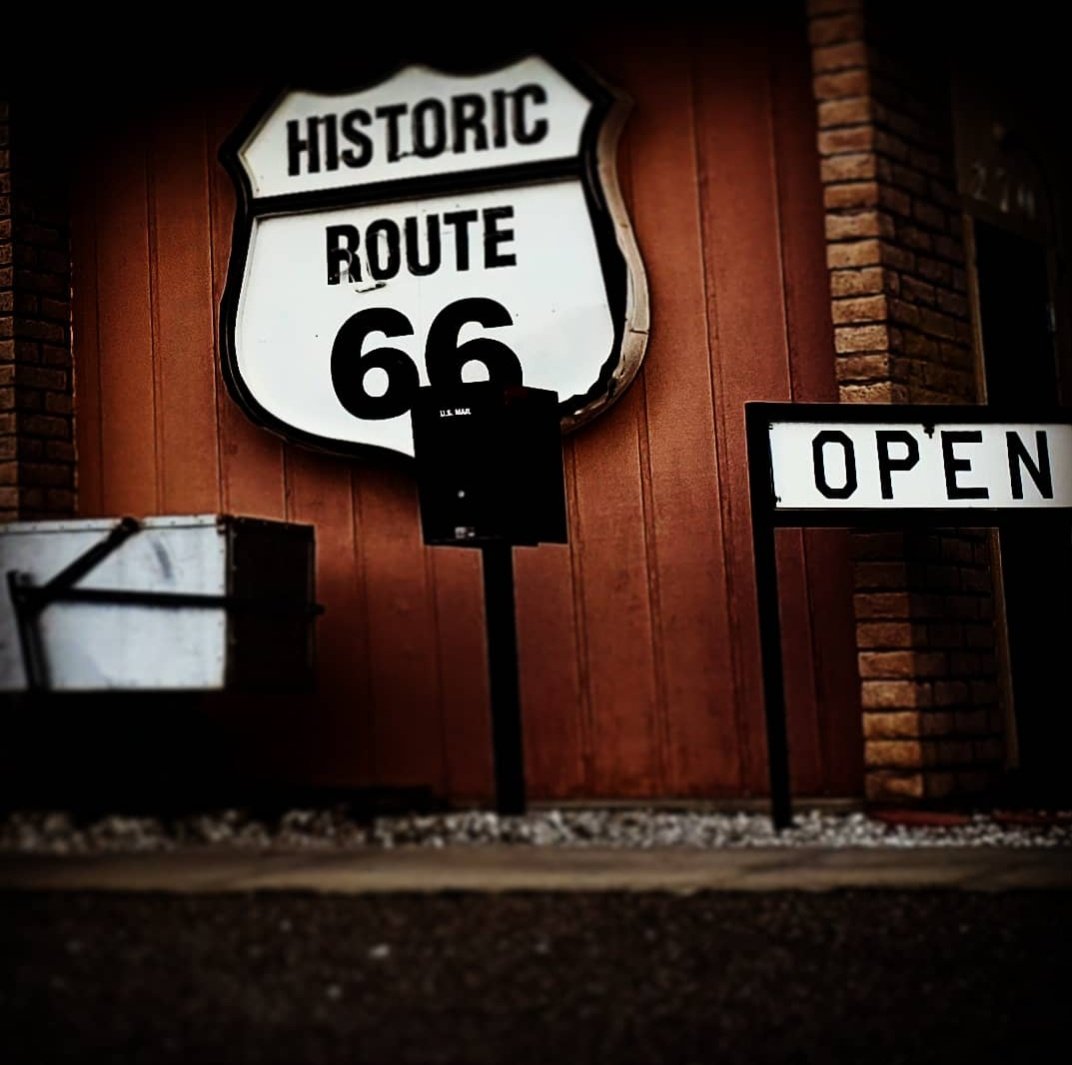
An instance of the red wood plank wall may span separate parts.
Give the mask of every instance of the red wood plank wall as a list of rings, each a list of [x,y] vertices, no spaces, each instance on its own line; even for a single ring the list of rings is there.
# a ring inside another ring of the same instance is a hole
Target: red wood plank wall
[[[620,403],[565,444],[572,543],[517,551],[520,654],[530,793],[534,798],[744,797],[764,792],[766,774],[742,409],[747,400],[829,400],[836,397],[810,75],[804,27],[789,21],[764,26],[678,30],[622,29],[576,44],[576,55],[635,99],[620,154],[622,182],[650,279],[653,329],[644,369]],[[235,195],[215,156],[220,143],[264,85],[251,85],[204,93],[198,103],[148,103],[100,132],[75,177],[75,331],[81,514],[231,512],[314,523],[318,540],[318,597],[328,608],[319,628],[319,694],[311,698],[224,699],[210,711],[242,736],[246,770],[285,781],[339,785],[422,785],[462,802],[490,793],[488,720],[478,554],[421,546],[413,481],[405,472],[301,450],[250,424],[224,391],[216,364],[216,317],[228,260]],[[847,551],[842,534],[783,532],[779,548],[796,793],[855,795],[861,790],[860,730]]]

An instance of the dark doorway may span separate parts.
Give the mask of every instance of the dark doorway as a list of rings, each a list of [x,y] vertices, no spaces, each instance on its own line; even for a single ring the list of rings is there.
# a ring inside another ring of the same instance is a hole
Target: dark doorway
[[[1068,662],[1072,652],[1072,529],[1069,522],[1049,520],[1000,531],[1014,713],[1019,751],[1019,767],[1012,777],[1014,795],[1026,802],[1047,804],[1072,798],[1072,769],[1067,765],[1072,742],[1072,690],[1068,682]],[[976,220],[975,237],[980,316],[989,405],[1044,410],[1058,406],[1058,380],[1046,250],[1042,245]]]

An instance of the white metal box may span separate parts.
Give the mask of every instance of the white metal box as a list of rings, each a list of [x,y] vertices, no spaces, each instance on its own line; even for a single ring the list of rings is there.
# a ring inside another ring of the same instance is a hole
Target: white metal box
[[[199,690],[304,688],[312,681],[315,619],[314,531],[311,526],[222,515],[22,522],[0,527],[0,691]]]

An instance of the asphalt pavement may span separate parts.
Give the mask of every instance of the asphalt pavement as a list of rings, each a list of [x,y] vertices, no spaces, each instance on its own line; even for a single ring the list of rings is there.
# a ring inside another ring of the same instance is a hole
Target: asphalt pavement
[[[1016,1063],[1061,1060],[1066,1038],[1072,916],[1072,890],[1053,881],[1003,890],[976,877],[903,886],[794,887],[784,866],[776,889],[707,888],[684,882],[651,889],[534,890],[517,883],[503,890],[450,890],[409,879],[410,890],[337,890],[289,884],[184,887],[179,883],[91,891],[69,879],[62,889],[17,887],[9,865],[0,894],[0,1063],[125,1062],[453,1065],[581,1065],[588,1062],[689,1065],[762,1065],[766,1063]],[[674,864],[655,853],[648,865]]]
[[[265,892],[246,895],[13,894],[3,898],[0,949],[8,976],[0,1005],[0,1060],[11,1063],[130,1062],[446,1065],[450,1063],[538,1065],[595,1062],[759,1065],[766,1062],[970,1063],[1059,1061],[1067,1034],[1070,899],[1067,894],[853,891],[824,893],[602,893],[319,896]]]

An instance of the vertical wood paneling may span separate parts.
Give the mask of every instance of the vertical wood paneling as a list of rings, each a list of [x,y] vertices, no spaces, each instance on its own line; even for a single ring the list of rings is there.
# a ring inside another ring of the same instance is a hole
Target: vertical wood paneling
[[[832,395],[832,351],[804,27],[777,32],[742,25],[651,32],[630,26],[590,47],[592,66],[636,99],[621,153],[622,183],[648,271],[654,328],[643,373],[613,408],[565,442],[572,543],[515,551],[522,699],[531,797],[727,797],[766,791],[766,771],[742,407],[748,399],[819,399]],[[257,94],[254,86],[156,116],[145,129],[130,123],[95,163],[93,194],[78,207],[74,232],[80,505],[85,513],[223,511],[312,523],[316,528],[318,597],[328,610],[319,623],[318,692],[303,699],[223,700],[220,722],[251,737],[246,751],[254,773],[311,784],[425,786],[462,802],[491,796],[490,732],[478,552],[422,547],[412,472],[376,461],[345,460],[293,447],[247,421],[220,380],[214,341],[231,243],[235,192],[215,153]],[[794,774],[798,790],[859,792],[859,759],[847,559],[837,534],[789,534],[779,544]]]
[[[368,645],[365,630],[367,623],[364,597],[355,577],[355,528],[349,462],[296,448],[288,450],[289,520],[316,526],[316,584],[318,600],[326,610],[318,625],[317,658],[318,697],[301,700],[301,711],[294,715],[292,729],[298,741],[310,746],[311,772],[321,783],[370,778],[372,770],[372,709],[368,696]]]
[[[748,399],[783,400],[789,397],[788,363],[778,235],[777,194],[773,178],[768,54],[756,26],[750,22],[733,35],[709,34],[696,53],[699,163],[702,193],[706,275],[714,359],[719,471],[726,542],[725,560],[744,790],[749,793],[766,790],[767,778],[754,582],[751,563],[751,533],[743,410]]]
[[[87,516],[98,516],[103,513],[102,482],[103,475],[100,376],[100,352],[98,334],[98,300],[96,176],[89,160],[79,159],[73,183],[71,228],[72,242],[72,321],[74,390],[77,413],[75,420],[76,452],[78,456],[78,513]]]
[[[824,253],[822,191],[815,159],[816,111],[811,93],[804,91],[812,74],[802,11],[796,19],[787,16],[772,23],[772,89],[783,269],[789,339],[792,398],[799,402],[837,402],[828,278]],[[801,535],[804,564],[799,574],[799,596],[809,607],[808,641],[800,640],[801,656],[809,661],[814,685],[814,705],[804,714],[798,700],[790,705],[790,748],[794,785],[803,794],[857,794],[863,787],[861,712],[855,654],[855,621],[852,606],[852,579],[848,533],[843,530],[806,530]],[[796,756],[813,750],[811,770]]]
[[[443,549],[431,551],[431,562],[441,688],[442,741],[445,754],[446,790],[450,795],[468,799],[491,797],[493,791],[488,687],[487,683],[480,553],[473,549]]]
[[[568,546],[549,545],[515,550],[515,568],[520,680],[527,774],[532,795],[537,798],[574,797],[584,793],[586,785],[586,748],[587,692],[581,682],[580,650],[575,610],[571,550]],[[572,449],[568,442],[564,450],[567,478],[572,483],[571,463]]]
[[[217,368],[217,406],[222,506],[226,512],[278,519],[285,515],[285,484],[283,445],[279,438],[253,425],[240,410],[228,394]],[[227,276],[236,203],[233,183],[218,160],[219,147],[249,108],[257,95],[254,90],[243,93],[227,93],[214,108],[211,119],[208,157],[212,230],[213,302],[218,324],[218,312]]]
[[[359,527],[364,552],[375,774],[378,784],[442,788],[445,774],[440,669],[427,548],[422,546],[414,481],[409,473],[370,466],[359,471],[355,479]]]
[[[589,431],[580,431],[573,442],[577,499],[573,523],[574,550],[579,561],[582,622],[584,626],[592,731],[592,793],[598,795],[650,795],[659,785],[658,743],[651,615],[647,574],[644,512],[641,485],[640,442],[643,389],[640,381]]]
[[[132,119],[104,145],[96,158],[96,206],[99,366],[101,405],[101,508],[105,513],[141,516],[157,511],[159,499],[156,471],[156,445],[154,358],[151,313],[145,123]]]
[[[632,214],[640,247],[645,250],[652,303],[660,311],[644,366],[649,472],[653,504],[653,581],[658,587],[660,627],[655,634],[662,686],[659,708],[668,734],[668,791],[678,795],[732,793],[740,784],[725,587],[719,562],[723,547],[703,269],[691,68],[669,42],[634,53],[628,71],[629,85],[651,86],[631,121],[633,198]]]
[[[151,261],[154,293],[154,347],[156,354],[157,460],[160,482],[160,508],[167,513],[200,513],[220,510],[220,479],[216,409],[216,368],[210,216],[204,116],[199,110],[188,109],[166,115],[154,127],[149,155],[153,244]]]

